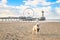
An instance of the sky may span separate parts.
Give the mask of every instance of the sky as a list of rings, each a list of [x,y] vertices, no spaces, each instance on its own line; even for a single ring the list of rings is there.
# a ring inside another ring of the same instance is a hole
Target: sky
[[[10,17],[14,16],[15,17],[24,16],[29,17],[27,16],[36,17],[41,17],[42,15],[41,16],[42,12],[43,10],[44,12],[44,16],[48,19],[60,19],[60,0],[0,0],[0,17],[8,17],[12,16]]]

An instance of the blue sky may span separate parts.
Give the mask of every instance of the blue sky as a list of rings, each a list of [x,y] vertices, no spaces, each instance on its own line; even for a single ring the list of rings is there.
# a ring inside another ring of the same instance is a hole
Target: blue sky
[[[27,0],[6,0],[9,2],[6,4],[15,6],[24,5],[24,2],[22,1],[29,1]],[[58,0],[46,0],[46,2],[56,2]],[[34,0],[30,0],[32,1]]]
[[[23,1],[25,0],[8,0],[8,3],[6,4],[16,6],[23,5],[25,3]]]
[[[18,15],[20,16],[21,15],[23,14],[23,10],[24,10],[29,7],[29,8],[32,8],[34,10],[35,13],[34,14],[36,18],[37,16],[40,17],[41,16],[41,12],[42,10],[45,12],[45,15],[46,17],[51,19],[51,18],[56,18],[56,19],[59,18],[60,19],[60,0],[0,0],[0,9],[1,9],[1,12],[0,13],[1,13],[0,15],[3,16],[4,15],[4,16],[10,15],[11,16],[12,15],[12,16],[18,16]],[[5,7],[3,8],[3,7]],[[17,11],[17,10],[19,10]],[[10,13],[10,12],[12,12]],[[13,9],[13,10],[12,9]],[[12,10],[12,11],[11,10]]]
[[[47,2],[56,2],[58,0],[47,0]]]

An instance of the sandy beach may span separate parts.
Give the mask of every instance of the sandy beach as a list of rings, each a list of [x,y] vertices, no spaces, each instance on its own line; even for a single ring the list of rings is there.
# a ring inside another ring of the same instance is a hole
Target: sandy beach
[[[40,22],[40,32],[39,30],[38,34],[32,34],[32,30],[33,26],[37,23],[35,22],[0,22],[0,40],[60,40],[60,22]]]

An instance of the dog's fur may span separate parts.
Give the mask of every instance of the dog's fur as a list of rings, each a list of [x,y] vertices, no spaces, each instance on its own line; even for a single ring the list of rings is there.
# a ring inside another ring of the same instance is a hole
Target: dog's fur
[[[41,25],[37,24],[33,27],[32,34],[37,34],[39,32],[40,28],[38,27]]]

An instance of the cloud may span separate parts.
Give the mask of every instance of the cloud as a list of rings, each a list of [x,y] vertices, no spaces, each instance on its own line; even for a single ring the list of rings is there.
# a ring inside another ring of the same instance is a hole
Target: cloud
[[[36,6],[38,4],[38,0],[33,0],[35,1],[27,1],[26,0],[25,5],[31,5]]]
[[[12,10],[4,9],[2,10],[0,10],[0,16],[5,17],[7,17],[13,15],[11,11]]]
[[[39,6],[43,5],[41,6],[48,6],[55,3],[50,2],[45,1],[47,0],[35,0],[33,1],[25,1],[25,5],[35,6],[39,5]]]
[[[29,6],[25,6],[21,5],[22,6],[0,6],[0,14],[3,16],[23,16],[23,13],[26,8],[29,8]]]
[[[58,7],[56,7],[55,10],[58,15],[60,15],[60,8]]]
[[[57,0],[57,2],[60,2],[60,0]]]
[[[0,6],[7,7],[7,0],[1,0]]]
[[[7,0],[2,0],[1,4],[2,3],[4,5],[8,4],[7,3]]]
[[[46,2],[46,0],[40,0],[39,3],[40,4],[44,6],[45,5],[50,5],[54,3],[50,2]]]
[[[4,7],[5,6],[0,6],[0,17],[4,17],[2,16],[6,17],[11,16],[19,16],[18,12],[16,8],[12,6]]]
[[[45,17],[48,19],[60,19],[60,7],[56,7],[55,9],[51,9],[48,13],[49,14]]]

